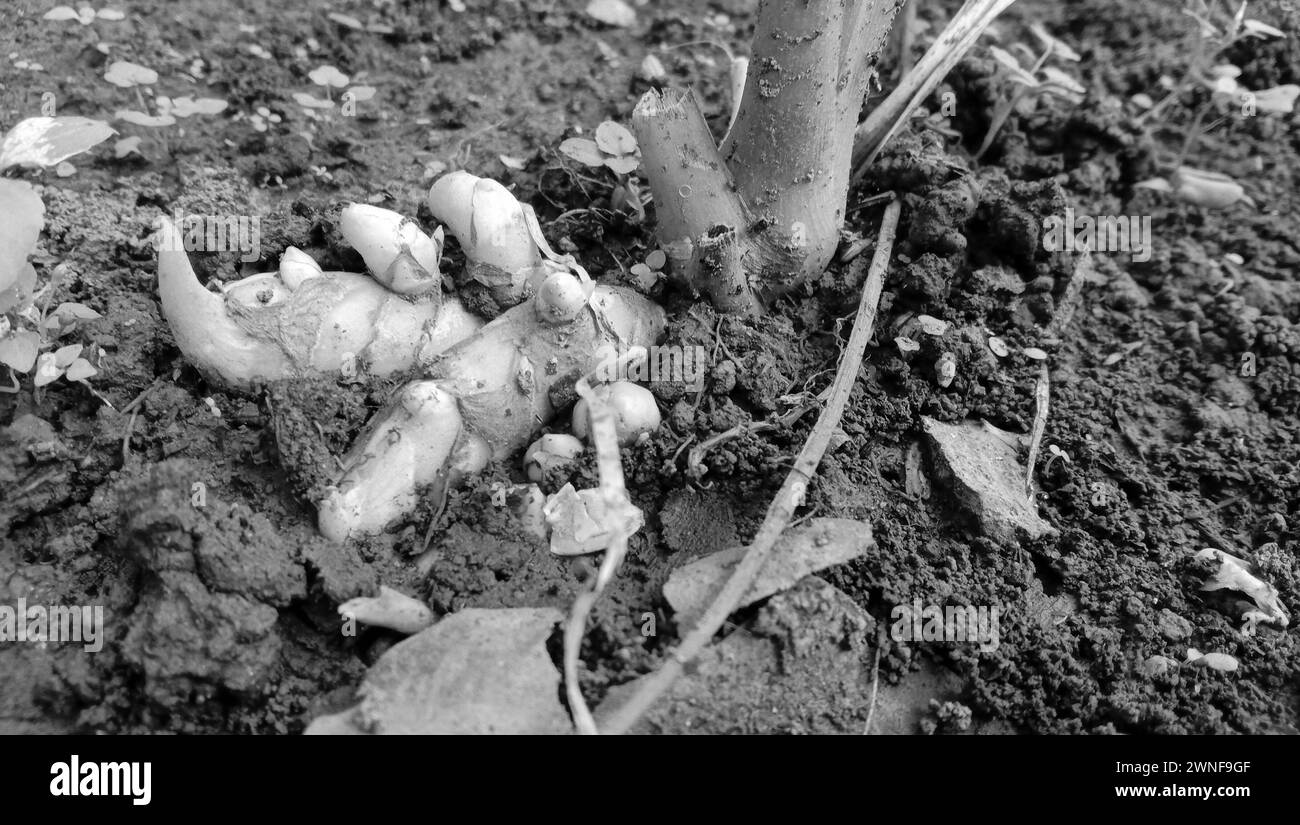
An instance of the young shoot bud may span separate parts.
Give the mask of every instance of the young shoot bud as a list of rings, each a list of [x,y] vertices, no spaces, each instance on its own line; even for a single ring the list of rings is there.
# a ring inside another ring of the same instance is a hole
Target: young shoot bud
[[[661,425],[661,416],[654,396],[648,389],[630,382],[622,381],[594,388],[593,392],[612,407],[615,418],[615,432],[620,446],[631,446],[644,434],[654,432]],[[586,400],[582,399],[575,405],[572,423],[573,434],[588,442],[591,437],[590,416]]]
[[[441,255],[441,235],[436,233],[434,239],[424,234],[415,222],[393,211],[369,205],[353,203],[344,208],[340,216],[339,229],[346,241],[360,253],[372,275],[390,290],[404,294],[426,294],[440,286],[438,265]]]
[[[298,248],[290,246],[284,252],[281,258],[279,269],[279,275],[285,286],[290,290],[295,290],[307,279],[317,277],[323,274],[320,266],[314,259]]]
[[[567,271],[556,271],[548,275],[539,288],[535,301],[535,307],[539,319],[548,324],[557,325],[570,322],[576,318],[586,304],[589,296],[588,291],[576,277]]]
[[[462,170],[442,176],[431,186],[427,202],[434,215],[457,239],[469,262],[471,276],[493,288],[494,296],[504,305],[513,305],[527,297],[530,276],[542,265],[541,253],[532,237],[523,206],[510,191],[496,181],[477,177]]]
[[[524,455],[524,471],[531,482],[540,482],[547,471],[572,463],[584,450],[582,442],[572,435],[559,433],[543,435],[529,446]]]

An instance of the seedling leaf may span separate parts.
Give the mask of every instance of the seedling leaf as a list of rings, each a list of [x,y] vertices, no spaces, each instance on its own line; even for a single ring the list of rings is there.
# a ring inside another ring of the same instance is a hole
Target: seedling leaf
[[[82,381],[97,374],[97,370],[90,362],[83,358],[77,358],[69,365],[65,374],[67,379],[71,381]]]
[[[630,131],[621,125],[612,121],[604,121],[596,128],[595,141],[600,149],[611,155],[626,155],[634,153],[637,148],[637,141]]]
[[[174,125],[177,119],[170,115],[155,116],[132,110],[119,110],[115,112],[114,118],[131,124],[149,127],[164,127]]]
[[[609,157],[604,160],[604,165],[616,173],[622,175],[629,175],[637,169],[640,163],[639,159],[634,156],[620,156],[618,157]]]
[[[342,88],[348,85],[349,78],[335,67],[330,65],[323,65],[312,71],[308,75],[312,82],[318,85],[337,88]]]
[[[17,330],[4,340],[0,340],[0,362],[10,367],[18,373],[26,373],[30,371],[35,363],[39,351],[40,337],[36,333],[26,330]]]
[[[108,82],[123,88],[130,88],[141,85],[151,85],[157,82],[158,74],[153,70],[143,66],[126,61],[117,61],[111,64],[104,77]]]
[[[575,160],[588,166],[598,167],[604,164],[605,156],[594,141],[583,138],[568,138],[560,144],[560,151]]]
[[[0,292],[7,290],[17,282],[21,271],[27,264],[27,259],[35,245],[44,226],[44,206],[41,197],[24,181],[0,178],[0,212],[6,219],[0,222]]]
[[[0,170],[14,165],[28,165],[52,167],[68,158],[86,151],[116,133],[106,122],[86,118],[85,117],[37,117],[25,119],[14,126],[0,144]]]

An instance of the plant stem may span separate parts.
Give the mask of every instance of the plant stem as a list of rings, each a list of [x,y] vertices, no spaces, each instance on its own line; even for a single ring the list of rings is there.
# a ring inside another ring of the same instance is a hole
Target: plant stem
[[[787,527],[800,504],[841,418],[859,374],[865,348],[871,337],[886,270],[890,260],[900,212],[899,202],[895,200],[886,207],[875,252],[871,260],[852,331],[843,351],[827,403],[781,488],[770,506],[748,550],[721,591],[693,629],[657,672],[645,678],[636,692],[607,718],[605,733],[623,733],[629,730],[660,696],[669,689],[688,664],[706,647],[734,610],[769,557],[778,538]]]
[[[760,300],[780,294],[821,273],[834,255],[845,215],[854,128],[875,62],[902,0],[761,0],[739,107],[727,137],[716,147],[693,95],[688,92],[647,92],[634,112],[633,123],[658,212],[660,243],[680,274],[696,288],[709,293],[718,307],[730,312],[757,312]]]
[[[1008,100],[1001,104],[995,112],[985,136],[978,150],[972,158],[978,162],[991,145],[1015,107],[1028,91],[1030,87],[1020,84],[1016,84],[1016,89]],[[1039,72],[1052,52],[1052,46],[1050,42],[1044,52],[1031,69],[1030,74],[1036,79]]]
[[[844,220],[855,127],[874,65],[901,3],[897,0],[862,0],[853,4],[834,0],[762,0],[757,11],[756,35],[738,117],[721,150],[733,174],[743,203],[794,253],[796,269],[763,272],[764,289],[781,293],[803,280],[820,274],[833,256]]]
[[[1210,104],[1206,103],[1197,109],[1192,123],[1187,132],[1186,137],[1174,164],[1175,169],[1182,166],[1187,156],[1195,146],[1201,135],[1201,127]]]
[[[900,81],[910,72],[914,64],[913,54],[918,10],[921,0],[906,0],[901,12],[901,19],[897,22],[895,27],[896,39],[898,43],[898,55],[897,76]]]

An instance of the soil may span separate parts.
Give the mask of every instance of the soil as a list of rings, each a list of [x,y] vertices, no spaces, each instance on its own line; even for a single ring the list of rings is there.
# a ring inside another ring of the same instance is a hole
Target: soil
[[[1257,205],[1210,212],[1138,187],[1178,145],[1192,113],[1174,108],[1157,127],[1136,125],[1124,102],[1179,71],[1185,19],[1172,4],[1022,0],[998,24],[1005,46],[1037,20],[1078,51],[1087,100],[1012,117],[978,167],[971,162],[997,100],[991,59],[968,56],[938,91],[955,99],[950,146],[928,129],[904,130],[850,197],[849,237],[874,238],[879,208],[857,204],[886,189],[904,198],[903,222],[873,340],[845,417],[799,514],[869,520],[877,542],[863,557],[732,618],[730,644],[798,654],[799,603],[817,603],[843,619],[844,642],[816,649],[822,676],[763,687],[782,657],[693,696],[689,723],[656,715],[650,730],[861,731],[869,709],[870,683],[852,678],[828,650],[867,666],[879,652],[883,730],[1137,733],[1298,732],[1300,647],[1294,627],[1242,635],[1234,605],[1199,591],[1210,569],[1192,555],[1210,545],[1255,562],[1293,617],[1300,614],[1300,327],[1296,116],[1234,119],[1209,131],[1187,162],[1240,179]],[[135,98],[102,79],[108,62],[127,59],[159,71],[158,94],[222,97],[230,108],[159,131],[115,122],[144,152],[115,160],[111,143],[74,160],[76,174],[34,176],[48,213],[35,261],[43,282],[58,263],[71,270],[50,299],[81,302],[104,315],[74,333],[97,357],[96,391],[64,381],[0,398],[0,604],[103,604],[108,638],[97,656],[72,645],[0,644],[0,732],[299,732],[314,716],[348,706],[365,669],[400,636],[380,629],[340,635],[336,605],[384,584],[423,597],[440,614],[469,607],[567,607],[594,570],[593,559],[556,556],[520,529],[493,491],[523,477],[516,457],[376,539],[339,546],[317,535],[309,498],[368,417],[398,383],[287,382],[249,398],[207,383],[182,359],[160,314],[149,235],[158,216],[180,211],[262,216],[262,260],[240,268],[234,255],[195,256],[196,268],[215,280],[271,269],[291,243],[340,268],[350,264],[332,224],[342,201],[372,202],[432,222],[421,200],[438,171],[461,168],[502,180],[537,209],[547,237],[604,282],[636,284],[630,269],[654,248],[652,229],[609,203],[617,180],[558,154],[560,140],[608,119],[624,122],[648,84],[639,69],[653,50],[676,84],[694,83],[717,132],[727,121],[726,61],[718,48],[684,43],[715,39],[742,53],[752,30],[750,1],[640,5],[636,27],[613,29],[589,18],[582,2],[369,3],[319,6],[246,0],[214,10],[193,0],[121,0],[125,21],[44,22],[45,3],[17,2],[0,33],[0,126],[39,113],[42,92],[54,92],[60,113],[108,118]],[[680,636],[661,589],[673,567],[751,537],[816,416],[721,444],[690,468],[683,447],[787,408],[783,397],[828,386],[860,289],[861,269],[841,264],[758,322],[726,317],[665,281],[650,288],[672,317],[667,343],[706,347],[711,370],[703,391],[655,383],[666,426],[622,455],[631,494],[648,516],[617,579],[595,608],[583,650],[583,691],[591,705],[655,667]],[[916,484],[922,415],[953,424],[975,418],[1020,434],[1030,430],[1039,365],[1024,347],[1050,353],[1051,404],[1037,477],[1039,512],[1058,532],[1032,541],[992,539],[936,485]],[[1151,215],[1155,248],[1149,262],[1099,254],[1071,322],[1051,340],[1044,333],[1075,272],[1077,256],[1043,251],[1042,220],[1071,206],[1081,215]],[[997,649],[899,640],[878,633],[894,606],[913,602],[1004,606]],[[1249,88],[1300,82],[1300,13],[1289,3],[1260,0],[1251,11],[1293,37],[1241,47],[1233,55]],[[302,109],[293,93],[323,94],[307,74],[324,63],[379,91],[351,117]],[[1188,666],[1146,676],[1149,656],[1184,661],[1189,647],[1236,657],[1236,672]],[[921,312],[952,323],[905,356],[892,340]],[[591,458],[545,478],[544,490],[595,484]],[[956,380],[940,388],[934,366],[945,351],[956,356]],[[325,16],[333,10],[388,29],[357,31]],[[1008,343],[1006,358],[989,351],[989,334]]]

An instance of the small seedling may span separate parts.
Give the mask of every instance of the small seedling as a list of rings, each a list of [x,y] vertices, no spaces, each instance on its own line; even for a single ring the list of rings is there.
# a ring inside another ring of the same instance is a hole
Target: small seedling
[[[0,213],[6,217],[0,224],[0,323],[0,346],[18,329],[7,313],[16,318],[31,307],[36,291],[37,273],[28,260],[44,227],[44,205],[40,196],[26,181],[0,177]],[[0,140],[0,173],[21,167],[53,168],[116,134],[106,123],[79,117],[37,117],[21,121]]]
[[[215,98],[186,96],[174,98],[159,95],[153,96],[153,107],[149,105],[142,90],[153,86],[158,80],[158,74],[152,69],[125,61],[118,61],[111,64],[104,77],[110,84],[134,90],[139,110],[121,109],[115,112],[115,119],[143,127],[160,130],[175,125],[178,120],[197,115],[208,115],[220,113],[227,108],[227,101]],[[139,140],[127,144],[127,138],[114,147],[118,157],[124,157],[133,151],[139,152]],[[170,150],[164,134],[159,132],[159,141],[164,151],[170,155]]]
[[[90,360],[83,356],[84,344],[59,345],[59,339],[75,331],[81,322],[101,318],[99,313],[79,303],[69,302],[61,303],[52,313],[49,309],[49,298],[66,272],[65,265],[55,269],[51,279],[40,292],[48,297],[38,311],[33,303],[14,315],[14,322],[7,316],[0,316],[0,363],[9,368],[11,387],[0,387],[0,391],[11,393],[19,391],[18,375],[32,374],[34,391],[39,401],[39,389],[61,378],[80,383],[111,407],[108,401],[92,388],[87,380],[99,372]]]
[[[125,13],[117,9],[105,8],[96,10],[87,5],[83,5],[74,10],[71,6],[55,6],[43,15],[43,20],[54,21],[64,21],[75,20],[85,27],[97,20],[115,22],[125,20]]]
[[[308,75],[312,82],[326,90],[326,98],[320,98],[310,93],[300,92],[293,94],[293,100],[310,113],[320,110],[332,110],[335,106],[331,89],[345,89],[340,98],[341,114],[346,117],[356,116],[356,103],[367,101],[373,98],[376,92],[375,87],[359,85],[349,87],[350,77],[331,65],[323,65],[311,71]]]
[[[569,138],[562,142],[559,148],[563,154],[591,168],[607,168],[614,172],[618,181],[610,196],[611,209],[630,211],[637,223],[644,220],[645,214],[641,191],[632,175],[640,166],[640,154],[636,139],[631,132],[624,127],[611,121],[604,121],[597,127],[594,140],[578,137]]]
[[[1300,87],[1292,84],[1253,91],[1239,83],[1241,68],[1221,60],[1221,55],[1232,46],[1244,40],[1284,38],[1285,33],[1260,21],[1246,17],[1247,3],[1243,1],[1233,15],[1202,0],[1186,0],[1183,13],[1194,22],[1185,64],[1179,80],[1163,76],[1160,83],[1167,93],[1159,102],[1153,104],[1149,95],[1137,95],[1131,100],[1141,111],[1137,118],[1139,123],[1160,117],[1177,102],[1201,100],[1194,110],[1189,124],[1162,123],[1166,131],[1178,131],[1185,135],[1181,148],[1173,161],[1163,164],[1172,174],[1142,182],[1137,186],[1171,193],[1179,200],[1206,208],[1225,208],[1238,202],[1252,203],[1240,184],[1228,176],[1184,166],[1185,162],[1205,134],[1233,115],[1252,117],[1261,114],[1290,114],[1300,93]],[[1207,125],[1206,118],[1213,113],[1218,117]]]
[[[1046,63],[1053,56],[1069,62],[1079,62],[1080,56],[1066,44],[1052,36],[1039,24],[1030,25],[1030,30],[1041,43],[1042,53],[1037,54],[1027,46],[1017,43],[1012,48],[1026,55],[1031,68],[1025,69],[1018,57],[1010,52],[994,46],[989,47],[991,54],[1006,72],[1005,78],[1015,89],[995,108],[988,130],[974,158],[978,160],[990,147],[1008,118],[1015,111],[1027,112],[1032,110],[1038,99],[1053,96],[1059,97],[1075,105],[1081,103],[1087,90],[1061,68]]]

